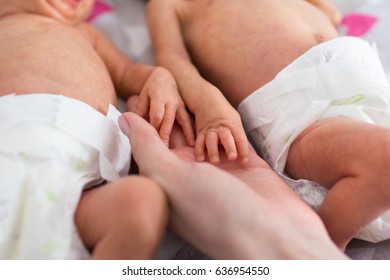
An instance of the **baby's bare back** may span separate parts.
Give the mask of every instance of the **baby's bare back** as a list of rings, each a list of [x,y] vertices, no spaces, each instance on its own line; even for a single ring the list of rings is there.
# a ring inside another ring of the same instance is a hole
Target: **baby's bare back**
[[[12,93],[20,94],[39,93],[45,93],[60,94],[83,101],[105,114],[109,103],[116,104],[116,100],[114,88],[104,64],[95,51],[87,33],[79,29],[64,25],[52,19],[36,15],[20,14],[21,15],[10,16],[0,20],[0,36],[2,40],[0,47],[0,96]]]
[[[274,78],[277,73],[308,49],[321,42],[336,37],[337,33],[332,24],[323,13],[303,0],[186,0],[177,0],[177,8],[186,42],[195,64],[205,77],[220,88],[231,103],[236,106],[249,94]]]

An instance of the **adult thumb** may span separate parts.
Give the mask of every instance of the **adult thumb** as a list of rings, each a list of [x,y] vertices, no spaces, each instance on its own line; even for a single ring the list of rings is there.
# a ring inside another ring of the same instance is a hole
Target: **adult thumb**
[[[128,137],[132,148],[132,152],[134,160],[135,160],[140,168],[144,167],[144,169],[154,168],[154,164],[157,162],[156,159],[161,159],[165,158],[171,153],[166,146],[162,141],[159,136],[156,130],[146,121],[141,117],[134,113],[126,112],[121,115],[118,119],[118,124],[123,133]]]

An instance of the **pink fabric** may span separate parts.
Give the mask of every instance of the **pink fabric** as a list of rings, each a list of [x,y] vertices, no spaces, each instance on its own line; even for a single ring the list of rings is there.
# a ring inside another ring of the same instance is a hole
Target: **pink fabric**
[[[355,13],[351,13],[343,18],[342,23],[342,25],[346,26],[346,35],[349,36],[354,36],[361,37],[363,36],[372,29],[375,24],[378,20],[378,18],[377,17],[368,15]]]
[[[96,1],[96,2],[95,6],[91,14],[87,20],[90,21],[92,21],[103,14],[113,11],[113,8],[109,5],[105,3],[100,1]]]

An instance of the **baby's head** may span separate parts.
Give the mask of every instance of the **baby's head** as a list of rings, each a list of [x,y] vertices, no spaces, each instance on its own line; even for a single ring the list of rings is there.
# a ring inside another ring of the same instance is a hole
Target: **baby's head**
[[[69,24],[73,24],[81,22],[85,20],[90,14],[92,10],[96,0],[11,0],[0,0],[1,10],[3,11],[7,10],[11,13],[16,12],[27,12],[45,15],[59,20]]]

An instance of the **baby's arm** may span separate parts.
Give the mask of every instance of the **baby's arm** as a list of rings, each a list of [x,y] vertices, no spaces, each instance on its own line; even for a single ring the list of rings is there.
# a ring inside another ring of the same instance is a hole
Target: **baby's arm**
[[[331,1],[327,0],[305,0],[315,6],[323,12],[325,13],[335,26],[339,25],[341,21],[342,17],[342,15],[340,11],[338,9]]]
[[[157,64],[166,67],[174,76],[178,84],[180,92],[186,105],[195,116],[196,135],[195,150],[195,154],[198,161],[205,161],[205,150],[206,148],[211,162],[219,162],[219,157],[218,147],[220,143],[224,147],[226,154],[230,160],[234,160],[238,157],[241,161],[246,162],[248,155],[248,142],[238,113],[229,103],[218,88],[202,78],[196,67],[192,64],[191,59],[186,49],[181,32],[179,19],[174,6],[174,1],[156,1],[149,1],[147,8],[148,22],[156,54],[156,58]]]
[[[151,65],[133,62],[117,48],[100,32],[94,26],[85,24],[80,27],[91,39],[95,49],[107,68],[119,97],[126,100],[133,95],[140,95],[140,101],[135,111],[138,115],[148,118],[150,122],[159,132],[161,138],[168,144],[173,124],[176,118],[183,129],[188,144],[194,146],[194,137],[193,130],[189,115],[186,109],[183,101],[178,91],[176,83],[171,73],[163,67],[155,67]]]

